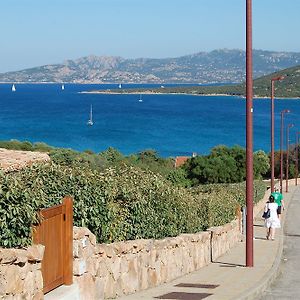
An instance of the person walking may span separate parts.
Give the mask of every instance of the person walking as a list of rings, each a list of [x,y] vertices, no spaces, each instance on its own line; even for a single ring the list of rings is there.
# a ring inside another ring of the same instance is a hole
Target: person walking
[[[275,199],[273,195],[270,195],[269,200],[266,204],[265,207],[264,212],[270,211],[270,215],[268,219],[267,217],[265,220],[265,226],[267,229],[267,233],[266,238],[269,240],[274,240],[275,238],[275,232],[276,228],[280,228],[280,220],[277,213],[278,205],[275,201]]]
[[[284,209],[284,204],[283,195],[280,193],[278,188],[276,187],[274,188],[274,192],[270,194],[274,197],[275,201],[278,205],[277,213],[279,220],[281,214]]]

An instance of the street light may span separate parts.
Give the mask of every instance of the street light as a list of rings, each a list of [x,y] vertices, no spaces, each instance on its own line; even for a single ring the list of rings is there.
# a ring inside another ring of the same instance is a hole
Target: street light
[[[280,192],[282,195],[283,191],[283,134],[284,122],[283,118],[285,113],[290,113],[290,110],[286,109],[282,111],[281,112],[281,125],[280,142]]]
[[[286,139],[286,147],[287,151],[286,156],[286,192],[288,192],[288,179],[289,163],[289,129],[292,127],[294,127],[294,124],[288,124],[287,128]]]
[[[252,0],[246,0],[246,211],[247,215],[246,220],[246,267],[253,267],[253,74],[252,51]]]
[[[300,132],[296,132],[296,150],[295,148],[296,152],[295,150],[296,154],[295,152],[296,159],[295,160],[296,168],[295,181],[295,185],[297,185],[298,173],[298,159],[299,153],[298,148],[299,136]]]
[[[275,90],[274,86],[274,82],[277,81],[284,79],[284,76],[279,76],[271,79],[271,193],[275,192],[274,191],[274,160],[275,162],[274,155],[274,90]]]

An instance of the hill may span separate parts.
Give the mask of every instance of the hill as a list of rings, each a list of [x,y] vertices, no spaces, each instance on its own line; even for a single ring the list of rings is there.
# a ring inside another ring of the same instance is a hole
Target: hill
[[[285,69],[265,76],[263,76],[254,80],[253,87],[254,97],[270,97],[271,89],[271,79],[275,77],[283,76],[284,79],[276,82],[275,87],[275,96],[281,98],[300,98],[300,65],[294,67]],[[245,83],[240,84],[229,85],[211,86],[183,86],[163,88],[141,89],[124,89],[116,92],[131,93],[182,93],[200,95],[220,95],[241,96],[245,96]],[[110,92],[114,92],[113,90]]]
[[[212,83],[224,83],[243,82],[245,79],[245,51],[239,50],[234,50],[222,49],[209,52],[201,52],[194,54],[173,58],[153,59],[149,58],[127,59],[121,57],[103,56],[89,56],[73,60],[68,60],[60,64],[46,65],[14,72],[9,72],[0,74],[0,82],[59,82],[82,83],[190,83],[199,83],[203,84]],[[300,64],[300,53],[286,52],[275,52],[259,50],[253,50],[254,72],[254,77],[259,77],[286,68]]]

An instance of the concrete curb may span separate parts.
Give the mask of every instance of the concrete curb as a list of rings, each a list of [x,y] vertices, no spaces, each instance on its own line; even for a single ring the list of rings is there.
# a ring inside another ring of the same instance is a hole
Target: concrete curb
[[[252,287],[243,292],[243,295],[238,298],[240,300],[248,300],[257,299],[263,295],[263,294],[266,290],[268,288],[281,272],[280,267],[282,259],[283,249],[284,232],[285,218],[285,213],[282,219],[282,225],[280,231],[279,242],[274,263],[268,273],[266,273],[264,280],[258,285],[254,287]],[[292,198],[295,192],[295,188],[293,190],[288,201],[285,202],[286,208],[287,210],[289,206]]]

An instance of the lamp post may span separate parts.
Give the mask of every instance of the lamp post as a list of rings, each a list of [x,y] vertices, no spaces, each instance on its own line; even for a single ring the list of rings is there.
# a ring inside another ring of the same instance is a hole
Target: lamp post
[[[247,215],[246,220],[246,267],[253,267],[253,75],[252,52],[252,0],[246,0],[246,211]]]
[[[271,193],[275,192],[274,191],[274,160],[275,162],[274,155],[274,95],[275,91],[274,84],[275,81],[279,81],[285,78],[283,77],[285,76],[279,76],[271,79]]]
[[[284,114],[290,112],[290,111],[286,109],[282,111],[281,112],[281,125],[280,142],[280,192],[282,195],[283,191],[283,137],[284,119]]]
[[[289,129],[295,125],[293,124],[288,124],[287,128],[286,137],[286,147],[287,151],[286,156],[286,192],[288,192],[288,179],[289,163]]]
[[[300,132],[296,132],[296,144],[295,155],[296,159],[295,160],[296,169],[295,180],[295,185],[297,185],[298,173],[298,159],[299,153],[298,148],[299,136]]]

